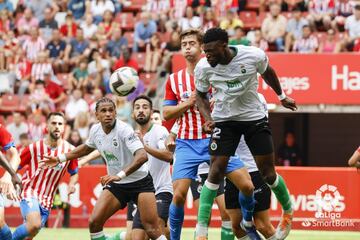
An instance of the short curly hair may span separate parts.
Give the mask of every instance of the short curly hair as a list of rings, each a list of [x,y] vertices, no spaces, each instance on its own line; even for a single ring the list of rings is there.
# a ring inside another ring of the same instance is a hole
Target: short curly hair
[[[217,27],[215,28],[211,28],[207,30],[204,36],[203,41],[204,44],[209,43],[215,41],[221,41],[228,44],[229,38],[227,31],[223,29]]]

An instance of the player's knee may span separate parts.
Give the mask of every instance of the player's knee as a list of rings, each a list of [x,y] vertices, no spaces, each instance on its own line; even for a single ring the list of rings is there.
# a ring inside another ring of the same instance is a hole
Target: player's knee
[[[263,178],[266,183],[271,184],[276,180],[276,172],[274,168],[269,166],[270,167],[263,167],[260,169],[259,170]]]
[[[172,202],[177,206],[183,206],[185,204],[186,198],[186,193],[184,193],[180,191],[175,191],[173,196],[173,200]]]
[[[160,231],[159,226],[157,223],[157,221],[148,221],[143,223],[143,228],[144,226],[145,231],[150,238],[151,238],[156,235]]]
[[[243,194],[247,196],[249,196],[253,194],[255,188],[251,180],[247,180],[249,181],[244,182],[242,188],[243,189],[240,189]]]
[[[41,220],[34,220],[30,223],[28,223],[28,231],[30,236],[35,236],[40,231],[41,227]]]
[[[257,230],[263,235],[267,237],[269,237],[275,234],[275,231],[272,225],[271,224],[271,223],[268,224],[262,223],[256,225]]]

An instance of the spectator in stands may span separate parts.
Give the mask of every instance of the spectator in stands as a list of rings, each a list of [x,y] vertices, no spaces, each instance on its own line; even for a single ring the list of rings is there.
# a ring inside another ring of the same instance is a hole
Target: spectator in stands
[[[147,72],[156,72],[158,67],[161,63],[163,50],[162,51],[160,37],[158,33],[155,33],[151,38],[149,43],[147,43],[146,48],[145,62],[144,71]]]
[[[202,24],[201,18],[200,17],[195,15],[195,13],[194,9],[190,6],[189,5],[186,9],[184,17],[180,19],[179,26],[182,32],[183,31],[184,31],[191,28],[200,28]]]
[[[52,15],[54,18],[55,14],[59,11],[59,8],[55,2],[51,0],[24,0],[24,2],[25,6],[29,8],[33,11],[34,15],[38,20],[42,20],[44,16],[43,15],[44,11],[46,7],[51,7],[52,11]]]
[[[80,20],[84,15],[86,10],[86,4],[85,0],[69,0],[67,6],[68,10],[72,12],[76,20]]]
[[[171,9],[169,14],[171,19],[176,21],[180,19],[184,16],[186,9],[186,8],[188,5],[188,1],[186,0],[174,0],[172,5],[172,9]]]
[[[284,51],[284,39],[286,28],[287,21],[285,17],[284,16],[280,14],[281,8],[280,10],[280,5],[274,3],[270,5],[270,15],[264,19],[264,20],[262,24],[261,29],[263,36],[268,42],[272,44],[272,43],[276,45],[276,50],[279,51]]]
[[[160,16],[167,15],[171,8],[170,4],[170,0],[147,0],[147,2],[144,10],[148,12],[152,13],[152,19],[156,21],[158,21],[160,17]]]
[[[11,12],[15,11],[14,10],[14,8],[12,2],[9,0],[0,0],[0,11],[5,10]]]
[[[114,21],[113,20],[113,12],[109,10],[106,10],[103,15],[103,21],[99,23],[98,27],[99,29],[103,34],[106,38],[106,39],[110,39],[115,29],[120,29],[120,27],[118,23]]]
[[[76,37],[71,39],[69,44],[67,46],[65,52],[65,60],[72,66],[76,65],[76,63],[87,57],[87,50],[89,46],[89,42],[84,38],[83,30],[79,28],[79,29],[76,30]]]
[[[49,96],[57,109],[59,109],[63,103],[63,102],[66,98],[66,95],[62,86],[61,87],[62,83],[57,80],[52,74],[46,73],[45,74],[45,90],[46,92]]]
[[[95,88],[92,94],[92,98],[90,104],[90,112],[91,114],[95,112],[96,102],[103,97],[103,93],[100,88],[96,88],[96,90]]]
[[[37,80],[45,81],[45,74],[48,74],[53,75],[53,69],[49,59],[48,56],[47,52],[43,51],[41,51],[38,55],[37,60],[32,66],[31,76],[32,82],[33,84]]]
[[[32,15],[34,14],[30,8],[26,8],[23,15],[18,21],[16,25],[19,35],[28,34],[31,28],[37,28],[39,23],[38,19]]]
[[[286,28],[285,48],[285,52],[289,52],[295,40],[300,39],[302,36],[303,30],[303,26],[308,25],[309,25],[308,20],[306,20],[303,16],[302,18],[302,13],[298,7],[294,7],[292,11],[292,17],[288,20]]]
[[[69,124],[72,125],[73,125],[74,122],[77,115],[82,112],[88,112],[89,108],[89,107],[86,101],[82,98],[82,94],[81,90],[77,89],[74,89],[67,104],[65,108],[65,112],[66,118]]]
[[[307,18],[308,18],[310,25],[313,29],[321,30],[323,29],[327,30],[331,28],[331,21],[334,17],[336,12],[335,5],[335,0],[330,0],[326,1],[322,0],[310,0],[308,4],[308,8],[309,14]]]
[[[239,26],[235,28],[235,33],[234,37],[229,40],[229,45],[243,45],[248,46],[250,45],[250,41],[247,38],[244,30]]]
[[[24,133],[19,136],[20,142],[16,147],[19,153],[21,153],[23,149],[32,143],[32,142],[29,138],[28,134],[26,133]]]
[[[139,48],[141,48],[145,47],[145,44],[149,42],[152,35],[156,32],[157,28],[155,21],[151,20],[150,18],[150,14],[147,12],[142,12],[140,16],[141,20],[135,24],[134,35],[133,53],[134,52],[138,52]]]
[[[98,24],[99,23],[103,20],[103,16],[106,10],[108,10],[112,12],[112,13],[115,12],[115,7],[112,1],[110,0],[95,0],[91,1],[87,0],[86,3],[86,7],[88,12],[89,12],[93,15],[94,19],[94,22]]]
[[[233,36],[235,32],[235,28],[239,26],[242,27],[243,27],[244,24],[243,23],[239,18],[239,17],[236,12],[229,10],[228,10],[226,14],[226,16],[220,23],[220,27],[228,32],[229,36]]]
[[[356,41],[355,39],[353,51],[359,53],[360,53],[360,39],[359,37]]]
[[[87,60],[86,59],[82,59],[78,64],[78,65],[72,72],[69,77],[69,83],[70,89],[78,89],[82,90],[86,89],[87,91],[91,90],[94,86],[87,86],[91,83],[89,83],[88,74],[89,76]]]
[[[86,112],[82,111],[76,115],[74,122],[74,129],[76,129],[79,131],[81,139],[85,142],[88,138],[90,129],[90,117],[88,112]]]
[[[113,63],[114,62],[121,56],[121,51],[123,48],[127,48],[128,44],[128,40],[122,35],[122,31],[121,28],[116,28],[115,30],[114,28],[112,35],[112,39],[107,43],[106,50],[109,56],[111,57]]]
[[[23,46],[22,46],[26,53],[26,57],[31,61],[35,61],[39,53],[45,49],[45,43],[43,39],[39,36],[38,30],[36,27],[32,27],[30,30],[30,37],[24,41]]]
[[[45,121],[44,123],[42,120],[42,114],[40,113],[36,113],[31,116],[32,121],[28,124],[29,130],[29,136],[34,142],[39,140],[43,138],[44,136],[44,131],[46,127]]]
[[[55,106],[52,100],[46,90],[44,81],[38,80],[37,80],[33,89],[29,97],[29,101],[27,106],[29,113],[34,113],[34,114],[38,113],[42,113],[46,115],[52,111],[55,110]]]
[[[83,139],[82,141],[80,134],[78,130],[74,129],[75,130],[72,130],[68,139],[67,140],[69,143],[76,147],[82,144],[83,143]]]
[[[288,132],[285,136],[285,140],[283,144],[279,147],[278,152],[278,161],[280,165],[285,166],[300,166],[304,164],[302,164],[301,153],[296,143],[296,141],[294,133]]]
[[[167,42],[165,46],[162,61],[163,59],[161,69],[166,75],[166,72],[170,73],[171,71],[171,61],[173,54],[174,53],[179,52],[181,48],[180,33],[177,31],[172,31],[170,35],[170,38],[169,42]]]
[[[351,51],[354,47],[355,40],[359,38],[360,38],[360,3],[358,3],[354,8],[354,12],[352,16],[347,17],[345,24],[346,35],[343,41],[342,46],[343,50]]]
[[[353,5],[352,1],[348,0],[337,0],[335,4],[335,18],[332,20],[331,25],[334,30],[343,32],[345,30],[344,27],[346,19],[348,16],[352,15],[353,11]]]
[[[133,121],[131,116],[132,112],[132,108],[130,102],[129,103],[126,99],[126,97],[122,97],[116,96],[114,94],[114,98],[113,100],[115,101],[117,113],[117,118],[121,120],[122,121],[126,122],[131,125],[133,124]]]
[[[151,121],[155,124],[162,125],[162,119],[160,111],[156,109],[155,110],[154,108],[153,113],[151,116]]]
[[[309,25],[305,25],[304,27],[303,25],[303,35],[301,39],[296,40],[294,44],[293,49],[294,52],[303,53],[315,53],[317,50],[319,46],[317,37],[313,35],[312,31]]]
[[[51,39],[53,30],[58,29],[58,24],[56,20],[53,17],[51,8],[47,7],[44,11],[44,19],[40,21],[39,26],[40,30],[40,34],[47,43],[50,39]]]
[[[202,28],[205,33],[206,31],[207,30],[211,28],[217,27],[219,24],[216,17],[214,10],[211,8],[207,8],[204,15],[203,14],[203,18],[202,23],[203,21]]]
[[[263,50],[264,51],[268,51],[269,48],[268,43],[263,37],[261,31],[259,30],[255,30],[254,34],[254,38],[252,42],[251,40],[251,45],[259,48]]]
[[[109,92],[108,86],[108,82],[110,77],[110,64],[109,60],[103,58],[97,49],[92,49],[89,58],[88,73],[89,71],[89,79],[95,87],[95,88],[100,87],[106,90],[106,92]]]
[[[16,85],[16,89],[18,89],[17,93],[21,96],[25,94],[26,90],[27,91],[30,84],[31,76],[31,72],[32,66],[30,61],[26,58],[25,53],[22,49],[19,49],[16,53],[17,60],[15,65]]]
[[[23,121],[21,113],[15,112],[11,115],[13,115],[13,122],[7,125],[6,129],[10,132],[13,137],[15,144],[16,145],[20,143],[20,138],[19,138],[21,134],[25,133],[27,134],[29,129],[28,128],[27,124]]]
[[[70,39],[76,36],[77,29],[78,27],[75,21],[74,20],[73,16],[71,12],[68,12],[65,18],[65,22],[60,28],[60,32],[66,39]]]
[[[319,47],[318,52],[321,53],[335,53],[337,48],[338,43],[335,37],[335,32],[333,29],[329,29],[327,32],[327,34],[326,39],[322,40],[319,44]]]
[[[85,15],[85,21],[84,21],[80,24],[80,28],[83,29],[84,35],[84,36],[86,39],[90,39],[97,31],[97,25],[93,23],[93,18],[91,14],[89,13]]]
[[[11,20],[10,16],[10,12],[5,9],[1,10],[0,11],[0,31],[1,35],[4,34],[5,34],[13,28],[13,22]]]
[[[48,55],[52,64],[54,72],[56,73],[63,72],[67,71],[67,65],[65,62],[65,53],[66,43],[65,41],[61,39],[61,35],[58,29],[54,29],[52,32],[52,37],[51,41],[47,44],[46,49],[48,51]]]
[[[134,68],[137,71],[139,71],[139,67],[137,61],[132,57],[132,53],[131,52],[128,48],[124,47],[123,46],[122,53],[122,58],[121,56],[113,66],[112,69],[114,71],[119,68],[122,67],[126,66]]]

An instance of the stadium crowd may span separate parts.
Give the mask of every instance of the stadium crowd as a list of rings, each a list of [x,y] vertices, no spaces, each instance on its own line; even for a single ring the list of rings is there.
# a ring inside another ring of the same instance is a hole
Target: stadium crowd
[[[85,0],[0,0],[0,90],[2,94],[0,101],[0,123],[6,125],[21,150],[27,143],[43,138],[45,114],[57,109],[65,111],[68,123],[65,136],[73,145],[77,146],[87,139],[90,126],[95,122],[94,103],[110,91],[107,86],[112,71],[124,66],[129,66],[138,70],[142,81],[136,92],[126,98],[116,97],[117,113],[122,120],[132,123],[130,101],[137,95],[145,92],[151,96],[164,94],[156,87],[171,71],[171,56],[180,50],[180,31],[192,28],[200,28],[204,30],[217,26],[227,30],[231,39],[229,44],[253,45],[267,51],[306,53],[318,53],[360,52],[360,1],[340,0],[201,0]]]

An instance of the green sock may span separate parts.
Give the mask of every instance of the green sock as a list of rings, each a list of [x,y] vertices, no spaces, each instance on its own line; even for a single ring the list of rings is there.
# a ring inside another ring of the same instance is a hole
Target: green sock
[[[234,236],[231,228],[229,228],[222,226],[221,229],[221,240],[234,240]]]
[[[199,207],[198,216],[198,224],[202,225],[203,226],[208,226],[211,214],[212,207],[215,197],[216,199],[217,192],[219,185],[210,183],[206,181],[202,188],[200,195]]]
[[[292,206],[290,197],[289,192],[286,185],[284,180],[281,176],[277,174],[277,178],[273,184],[271,185],[270,186],[276,197],[280,203],[284,211],[287,212],[292,210]]]
[[[120,236],[122,232],[118,232],[120,233],[115,233],[114,235],[107,237],[106,236],[106,240],[121,240]]]
[[[95,236],[91,236],[91,240],[107,240],[107,238],[103,235],[98,237]]]

